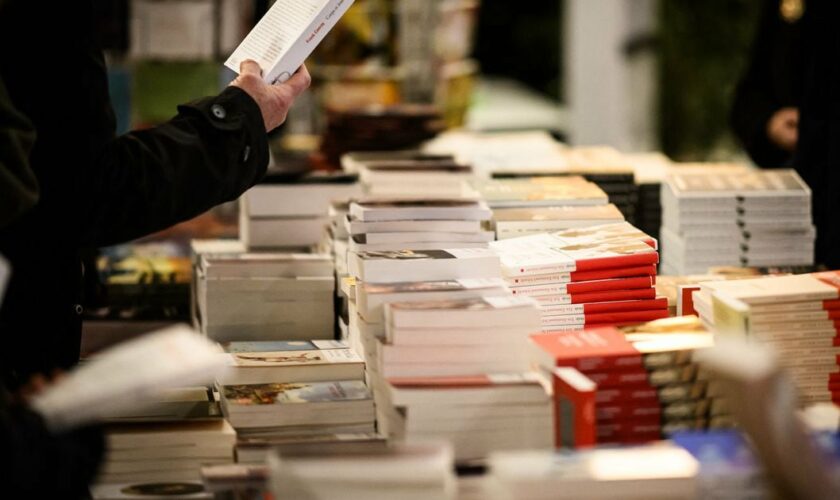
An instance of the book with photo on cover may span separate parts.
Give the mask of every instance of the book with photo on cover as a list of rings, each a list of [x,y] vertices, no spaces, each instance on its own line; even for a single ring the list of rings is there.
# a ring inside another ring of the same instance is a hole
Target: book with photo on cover
[[[379,283],[394,283],[420,281],[439,281],[457,279],[498,278],[501,274],[499,258],[494,251],[482,248],[462,249],[430,250],[374,251],[351,253],[348,260],[350,274],[366,282]]]
[[[239,74],[241,62],[250,59],[256,61],[262,69],[264,81],[272,84],[288,80],[303,64],[306,59],[352,5],[355,0],[276,0],[265,15],[250,32],[225,63],[226,67]]]

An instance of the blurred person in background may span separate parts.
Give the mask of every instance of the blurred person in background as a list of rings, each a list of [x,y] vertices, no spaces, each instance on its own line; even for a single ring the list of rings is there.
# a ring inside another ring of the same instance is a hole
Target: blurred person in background
[[[767,168],[791,167],[798,139],[799,107],[803,90],[804,60],[802,56],[802,18],[804,14],[804,0],[762,0],[762,10],[746,73],[737,87],[730,119],[732,128],[752,160],[760,167]]]
[[[28,160],[40,187],[40,200],[34,208],[0,231],[0,249],[14,269],[0,313],[0,377],[11,387],[23,383],[34,373],[69,367],[78,362],[81,338],[82,290],[83,267],[80,258],[82,248],[104,246],[132,240],[191,218],[222,202],[233,200],[262,178],[269,160],[267,133],[282,123],[295,98],[309,86],[309,74],[303,67],[286,83],[274,86],[263,83],[259,66],[251,60],[243,63],[240,76],[220,94],[179,106],[177,116],[157,127],[116,137],[114,116],[110,104],[104,57],[97,41],[93,0],[44,4],[27,0],[0,0],[0,79],[5,82],[10,103],[32,124],[36,137]]]
[[[808,0],[803,2],[805,10],[802,19],[802,52],[804,82],[800,110],[797,151],[794,161],[794,166],[812,190],[814,222],[817,228],[816,261],[832,269],[840,269],[840,179],[840,30],[838,26],[838,2],[834,0]]]

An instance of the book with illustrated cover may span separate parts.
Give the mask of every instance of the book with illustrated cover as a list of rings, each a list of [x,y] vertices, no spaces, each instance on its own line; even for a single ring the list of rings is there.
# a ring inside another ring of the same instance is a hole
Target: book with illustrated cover
[[[607,205],[608,201],[607,195],[595,184],[578,177],[564,177],[560,178],[522,179],[498,179],[474,182],[472,186],[482,198],[493,208],[502,207],[566,206],[582,205],[587,206]],[[553,183],[548,181],[554,179]]]
[[[399,303],[387,304],[385,311],[386,321],[391,328],[410,328],[415,327],[434,328],[448,328],[491,326],[496,328],[513,327],[520,327],[527,331],[538,324],[539,313],[536,302],[526,297],[486,297],[468,300]]]
[[[351,253],[348,260],[350,274],[366,282],[379,283],[393,283],[417,281],[437,281],[459,279],[496,278],[500,276],[499,257],[491,249],[476,248],[470,249],[379,251]]]
[[[346,349],[350,347],[345,341],[324,340],[315,340],[311,341],[238,341],[221,343],[224,350],[229,353],[253,353],[266,352],[289,351],[312,351],[324,349]]]
[[[495,227],[497,239],[501,240],[545,232],[561,231],[574,228],[615,223],[619,223],[625,220],[624,216],[614,204],[590,206],[559,206],[520,208],[493,208],[493,223]]]
[[[229,407],[238,409],[251,408],[259,410],[266,407],[281,405],[286,405],[364,400],[370,399],[370,394],[363,381],[338,381],[336,382],[310,383],[281,383],[234,385],[223,386],[223,397]]]
[[[312,382],[336,380],[364,380],[364,360],[351,348],[331,348],[320,350],[307,350],[244,352],[227,354],[231,368],[218,379],[222,385],[245,384],[255,384],[277,382]]]
[[[277,0],[226,61],[225,66],[239,74],[240,64],[247,59],[251,59],[259,63],[264,81],[271,84],[288,80],[352,5],[354,0]]]
[[[499,253],[501,259],[503,272],[506,277],[558,273],[650,265],[658,263],[658,254],[655,241],[629,224],[624,223],[521,237],[491,243],[491,247]]]

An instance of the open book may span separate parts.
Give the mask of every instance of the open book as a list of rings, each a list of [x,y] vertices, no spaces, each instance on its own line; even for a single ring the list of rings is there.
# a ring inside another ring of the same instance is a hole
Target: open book
[[[210,383],[226,369],[227,363],[221,347],[183,325],[177,325],[120,344],[103,352],[71,372],[65,377],[34,398],[31,406],[43,416],[51,430],[57,432],[92,423],[107,417],[139,411],[167,389]]]
[[[250,59],[256,61],[263,70],[263,79],[269,83],[284,82],[290,78],[350,7],[354,0],[276,0],[270,9],[246,37],[224,64],[238,74],[241,62]]]

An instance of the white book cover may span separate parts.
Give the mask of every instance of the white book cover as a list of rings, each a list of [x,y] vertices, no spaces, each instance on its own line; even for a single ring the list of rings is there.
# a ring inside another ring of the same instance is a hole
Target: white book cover
[[[349,212],[351,216],[360,221],[367,222],[376,222],[414,220],[489,220],[492,216],[492,212],[484,202],[480,201],[451,198],[434,199],[430,198],[384,198],[382,199],[370,199],[351,203]]]
[[[435,232],[456,233],[478,233],[482,231],[482,221],[476,220],[407,220],[372,222],[361,221],[349,215],[343,219],[346,232],[350,235],[381,233]]]
[[[104,415],[131,414],[146,405],[165,389],[188,385],[208,384],[226,369],[226,363],[220,347],[183,325],[178,325],[125,342],[103,352],[77,368],[32,400],[32,407],[42,415],[51,429],[56,432],[82,426],[99,420]]]
[[[351,6],[354,0],[276,0],[264,17],[262,18],[225,63],[228,68],[238,73],[242,61],[249,59],[255,60],[263,70],[263,79],[269,83],[283,82],[289,79]]]

